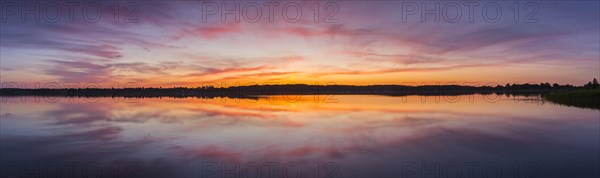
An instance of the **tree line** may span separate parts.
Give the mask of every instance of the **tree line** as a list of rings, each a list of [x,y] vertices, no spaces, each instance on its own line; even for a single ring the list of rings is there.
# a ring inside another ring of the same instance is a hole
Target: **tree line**
[[[309,94],[313,95],[326,94],[366,94],[389,95],[439,95],[482,94],[530,94],[579,89],[584,88],[589,89],[594,88],[598,88],[598,81],[594,78],[593,80],[582,86],[565,85],[545,83],[534,84],[530,83],[520,84],[510,84],[491,86],[444,85],[421,85],[417,86],[401,85],[369,85],[365,86],[345,85],[318,85],[296,84],[264,85],[235,86],[219,88],[214,86],[192,87],[179,87],[167,88],[157,87],[113,88],[65,88],[61,89],[41,88],[34,89],[18,88],[0,88],[0,96],[64,96],[87,97],[194,97],[255,97],[261,95],[282,95],[297,94],[302,95]]]

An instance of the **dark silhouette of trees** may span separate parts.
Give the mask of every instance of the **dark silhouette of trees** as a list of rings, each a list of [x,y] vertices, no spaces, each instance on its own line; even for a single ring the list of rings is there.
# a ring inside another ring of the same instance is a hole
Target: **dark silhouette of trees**
[[[588,82],[588,83],[584,85],[584,88],[591,88],[592,86],[592,82]]]
[[[594,78],[593,81],[591,81],[584,85],[583,88],[590,89],[596,89],[600,87],[596,78]]]
[[[4,88],[0,89],[0,95],[5,96],[63,96],[86,97],[236,97],[245,98],[249,97],[253,98],[262,95],[268,95],[307,94],[311,95],[334,94],[370,94],[395,96],[412,95],[450,95],[473,94],[477,93],[482,94],[537,94],[581,88],[570,85],[564,85],[544,83],[536,84],[524,83],[526,84],[511,84],[491,86],[472,86],[450,85],[425,85],[417,86],[395,85],[373,85],[365,86],[343,85],[314,85],[298,84],[276,85],[260,85],[238,86],[219,88],[211,86],[206,86],[190,88],[185,87],[163,88],[144,88],[140,87],[132,88],[76,88],[56,89],[42,88],[36,89]],[[587,87],[592,87],[594,83],[591,82]],[[597,87],[597,80],[595,83]]]

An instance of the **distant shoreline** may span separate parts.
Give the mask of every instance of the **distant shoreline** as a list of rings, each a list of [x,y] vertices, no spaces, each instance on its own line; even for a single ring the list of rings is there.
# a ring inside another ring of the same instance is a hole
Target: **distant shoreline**
[[[517,84],[501,86],[478,86],[444,85],[429,85],[417,86],[395,85],[376,85],[364,86],[342,85],[315,85],[296,84],[292,85],[260,85],[242,86],[222,88],[206,87],[187,88],[183,87],[167,88],[64,88],[56,89],[42,88],[38,89],[16,88],[0,88],[0,96],[61,96],[84,97],[244,97],[255,97],[261,95],[330,95],[353,94],[367,94],[397,96],[414,95],[452,95],[475,94],[541,94],[559,91],[568,91],[582,88],[570,85],[557,85]]]

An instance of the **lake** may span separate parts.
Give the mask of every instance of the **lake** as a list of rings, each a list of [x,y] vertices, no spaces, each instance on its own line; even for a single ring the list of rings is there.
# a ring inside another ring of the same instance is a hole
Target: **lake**
[[[206,98],[129,98],[3,97],[0,112],[0,155],[3,177],[245,177],[497,177],[600,177],[600,111],[559,105],[533,97],[498,95],[422,96],[339,95],[330,96],[273,96],[256,99]]]

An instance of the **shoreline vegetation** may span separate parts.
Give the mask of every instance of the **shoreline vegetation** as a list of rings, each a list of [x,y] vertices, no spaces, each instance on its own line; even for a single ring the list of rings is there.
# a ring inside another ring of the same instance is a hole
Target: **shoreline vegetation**
[[[211,98],[222,97],[255,99],[271,95],[374,95],[397,96],[417,95],[426,96],[455,95],[479,94],[486,95],[491,94],[529,96],[539,96],[546,101],[567,106],[595,109],[600,109],[600,88],[595,78],[592,82],[582,86],[564,85],[544,83],[536,84],[511,84],[492,86],[439,85],[408,86],[404,85],[371,85],[365,86],[343,85],[318,85],[296,84],[274,85],[259,85],[239,86],[218,88],[210,86],[189,88],[185,87],[163,88],[56,88],[0,88],[0,96],[5,97],[31,96],[42,97],[113,97],[136,98],[160,98],[164,97],[179,98],[193,97],[198,98]]]
[[[176,98],[195,97],[213,97],[254,98],[261,95],[329,95],[352,94],[365,94],[395,96],[416,95],[452,95],[475,94],[502,94],[525,95],[536,95],[562,91],[569,91],[584,88],[570,85],[563,85],[544,83],[539,84],[511,84],[492,86],[438,85],[426,85],[418,86],[396,85],[373,85],[365,86],[343,85],[318,85],[296,84],[274,85],[260,85],[240,86],[221,88],[216,88],[211,86],[190,88],[185,87],[163,88],[54,88],[56,89],[46,88],[31,89],[25,88],[0,88],[0,96],[54,96],[77,97],[135,97],[139,98],[150,97],[172,97]]]
[[[600,87],[595,89],[582,89],[570,91],[554,92],[543,95],[543,98],[549,101],[559,104],[583,108],[596,109],[600,109]]]

